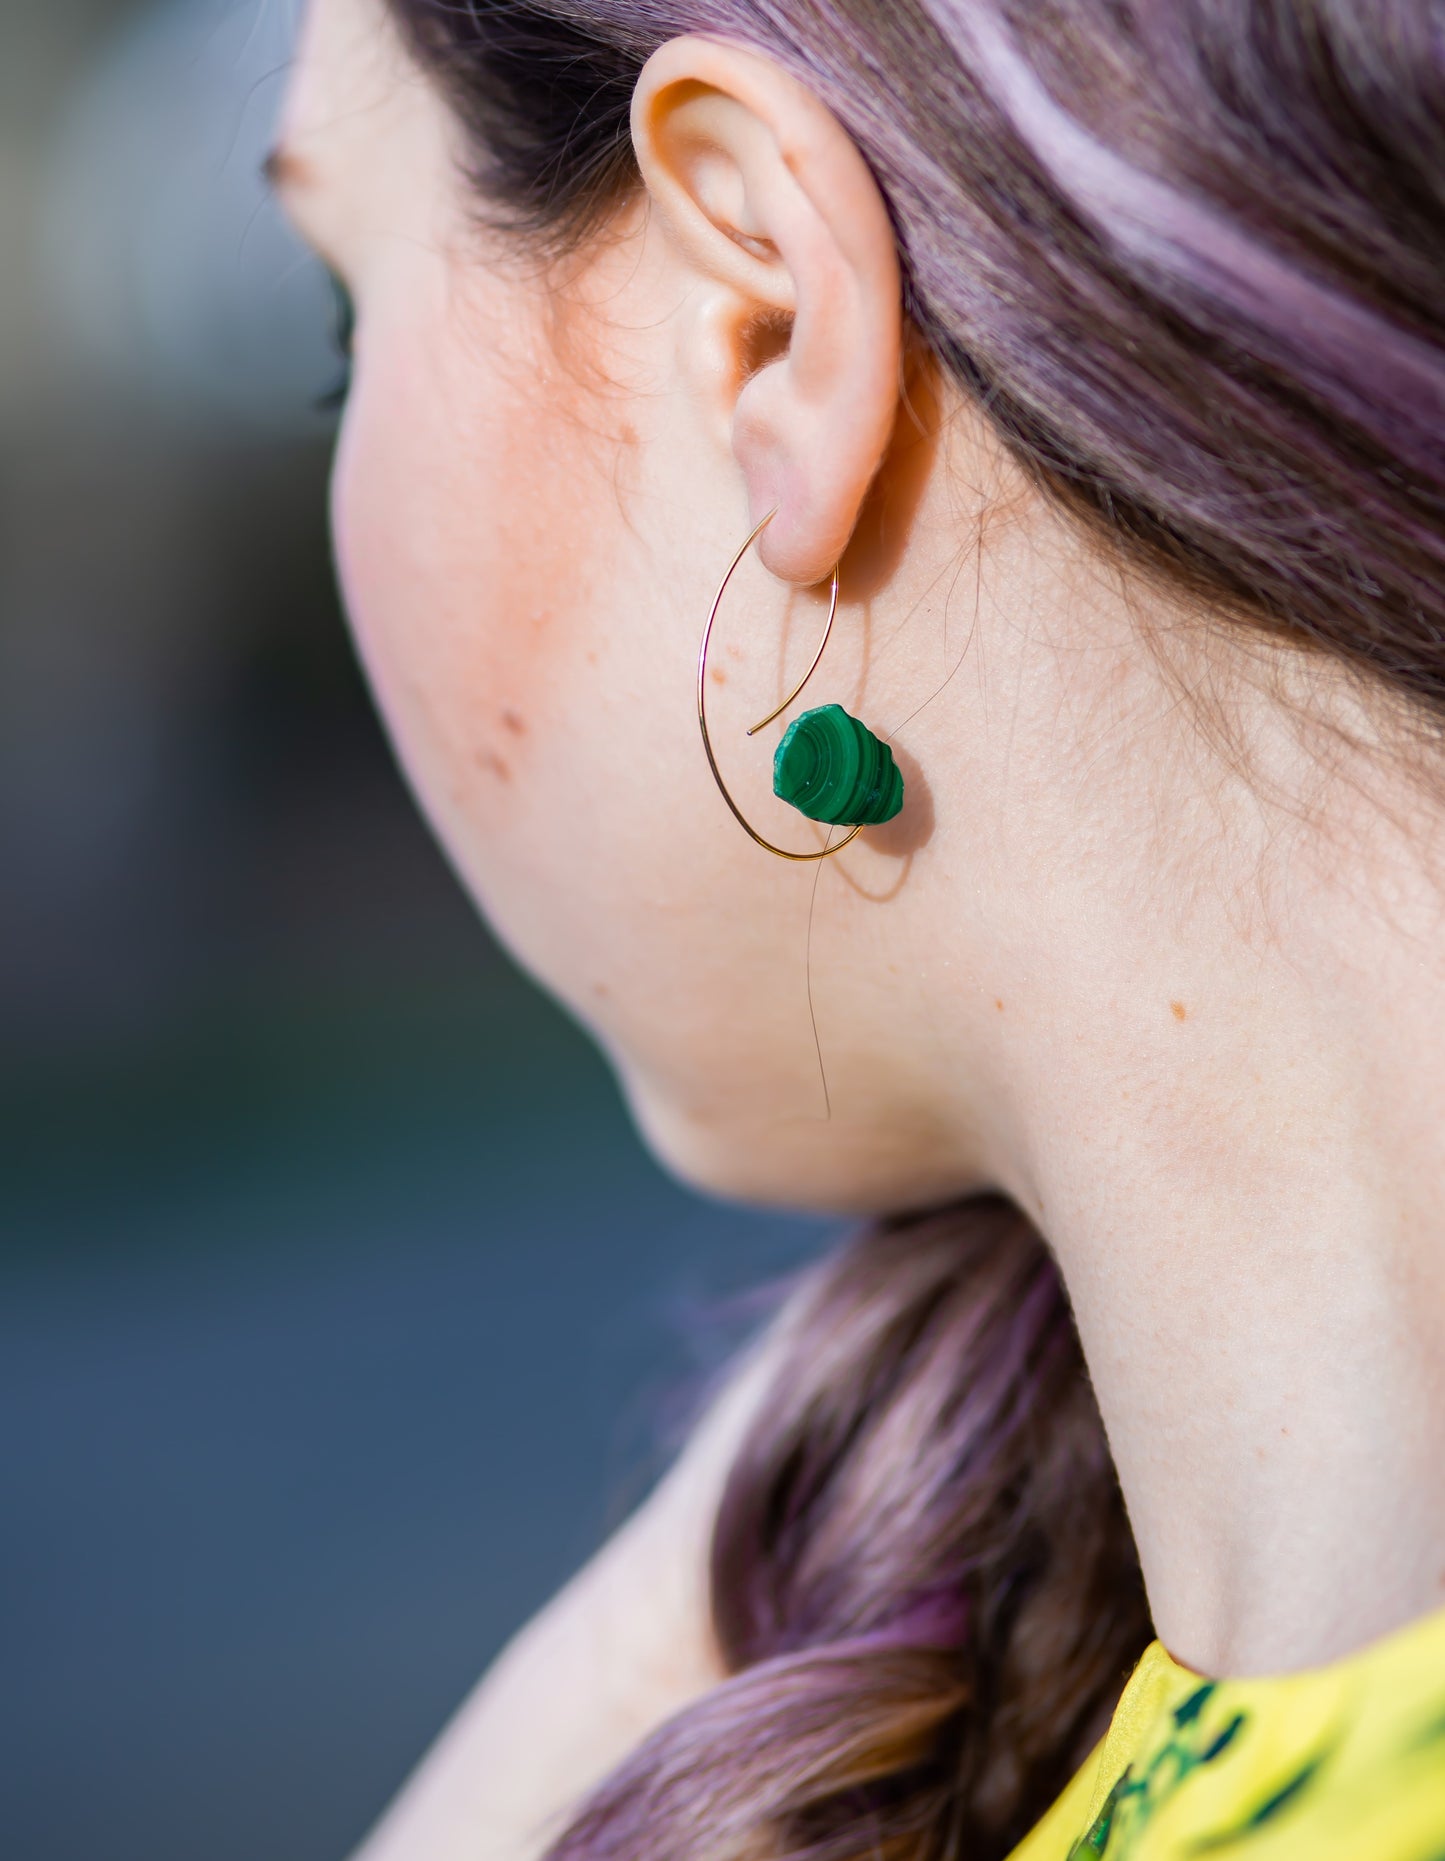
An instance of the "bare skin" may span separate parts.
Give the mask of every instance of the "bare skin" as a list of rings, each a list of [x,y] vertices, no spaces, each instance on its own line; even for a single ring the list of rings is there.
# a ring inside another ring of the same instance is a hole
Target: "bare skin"
[[[644,193],[578,258],[549,273],[471,225],[457,129],[372,0],[312,0],[286,106],[284,196],[297,227],[346,276],[358,304],[357,370],[332,482],[338,566],[361,653],[417,798],[498,935],[594,1031],[654,1152],[683,1178],[739,1198],[833,1211],[881,1211],[992,1186],[1012,1195],[1049,1236],[1070,1287],[1165,1645],[1185,1664],[1220,1675],[1274,1672],[1327,1662],[1445,1603],[1445,921],[1438,772],[1392,750],[1383,712],[1335,672],[1223,629],[1106,564],[1039,499],[903,327],[894,236],[869,170],[844,130],[807,91],[759,55],[695,37],[670,41],[647,64],[632,112]],[[508,1653],[367,1850],[367,1861],[523,1860],[548,1819],[660,1716],[716,1678],[699,1575],[709,1509],[731,1437],[722,1425]],[[822,611],[818,581],[842,558],[841,618],[807,701],[835,697],[893,738],[909,787],[904,813],[819,868],[773,860],[741,834],[710,782],[692,708],[698,637],[719,574],[753,523],[779,506],[729,602],[709,710],[730,784],[761,831],[800,849],[822,841],[769,793],[770,753],[742,735],[806,666]],[[825,1118],[806,959],[831,1110]]]

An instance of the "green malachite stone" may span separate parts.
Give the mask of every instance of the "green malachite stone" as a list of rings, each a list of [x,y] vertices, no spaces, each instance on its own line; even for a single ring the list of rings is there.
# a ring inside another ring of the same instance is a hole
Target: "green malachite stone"
[[[879,824],[896,816],[903,804],[903,779],[889,747],[840,705],[831,703],[803,712],[790,724],[775,751],[773,792],[812,819],[835,825]]]

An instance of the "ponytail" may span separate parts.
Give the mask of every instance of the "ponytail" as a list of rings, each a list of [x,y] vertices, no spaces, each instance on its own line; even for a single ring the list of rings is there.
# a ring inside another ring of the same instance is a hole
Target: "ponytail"
[[[1057,1794],[1102,1732],[1124,1680],[1150,1634],[1137,1557],[1061,1281],[1040,1236],[1010,1204],[991,1197],[874,1224],[808,1274],[779,1314],[779,1360],[722,1492],[711,1549],[711,1608],[729,1678],[657,1728],[583,1806],[546,1861],[992,1861],[1007,1854]]]

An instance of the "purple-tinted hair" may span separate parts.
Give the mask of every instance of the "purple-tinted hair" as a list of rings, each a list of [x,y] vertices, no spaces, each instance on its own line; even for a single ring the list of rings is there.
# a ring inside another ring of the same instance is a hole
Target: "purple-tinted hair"
[[[766,52],[828,103],[872,165],[897,231],[909,320],[1039,486],[1115,559],[1220,616],[1343,662],[1436,725],[1445,711],[1445,9],[1438,0],[390,0],[409,42],[471,130],[479,214],[549,248],[577,242],[639,184],[629,138],[630,99],[642,63],[668,37],[700,31]],[[815,1270],[790,1312],[784,1367],[732,1472],[713,1539],[713,1614],[731,1677],[657,1730],[581,1807],[551,1861],[966,1861],[1002,1857],[1039,1814],[1097,1733],[1148,1630],[1136,1557],[1062,1288],[1044,1243],[1015,1211],[990,1199],[877,1224]]]

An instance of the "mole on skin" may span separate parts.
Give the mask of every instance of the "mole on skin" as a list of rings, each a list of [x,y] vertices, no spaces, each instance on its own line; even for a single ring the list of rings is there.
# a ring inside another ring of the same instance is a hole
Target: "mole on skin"
[[[1176,1020],[1183,1022],[1187,1016],[1187,1010],[1184,1004],[1179,1001],[1173,1001],[1170,1005],[1172,1014]]]

